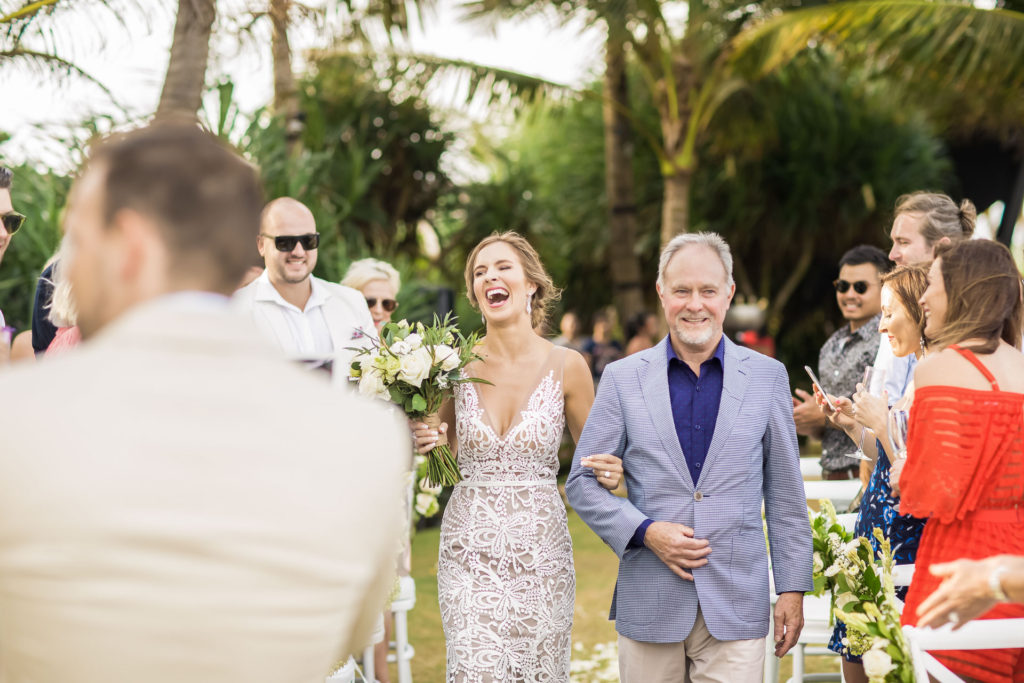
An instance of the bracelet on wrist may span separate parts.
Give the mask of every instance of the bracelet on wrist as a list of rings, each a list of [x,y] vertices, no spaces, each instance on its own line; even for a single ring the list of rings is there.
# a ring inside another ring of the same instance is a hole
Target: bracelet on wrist
[[[1001,584],[1001,576],[1009,570],[1004,564],[996,568],[990,573],[988,581],[990,590],[993,597],[999,602],[1008,602],[1009,598],[1005,592]]]

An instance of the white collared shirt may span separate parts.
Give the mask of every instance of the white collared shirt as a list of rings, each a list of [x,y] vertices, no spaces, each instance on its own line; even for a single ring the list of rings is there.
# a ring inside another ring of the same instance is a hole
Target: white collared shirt
[[[291,335],[291,343],[284,349],[287,355],[294,358],[311,359],[330,357],[335,351],[329,327],[323,312],[323,305],[329,294],[316,278],[310,278],[312,292],[303,310],[286,301],[269,280],[268,274],[265,270],[256,280],[255,300],[272,303],[279,307],[282,312]]]

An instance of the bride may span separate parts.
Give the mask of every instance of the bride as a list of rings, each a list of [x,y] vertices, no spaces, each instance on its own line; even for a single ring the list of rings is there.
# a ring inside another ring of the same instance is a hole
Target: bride
[[[594,400],[594,389],[589,366],[578,352],[553,345],[534,331],[544,323],[549,304],[559,295],[533,247],[518,233],[492,234],[477,245],[468,258],[465,274],[470,303],[481,311],[488,331],[476,350],[483,360],[466,367],[465,374],[491,382],[459,384],[454,401],[442,409],[442,434],[454,420],[458,461],[464,480],[455,487],[442,519],[438,565],[438,591],[447,651],[448,683],[484,683],[512,681],[568,681],[575,584],[572,550],[565,509],[557,487],[558,451],[565,423],[577,441]],[[590,463],[603,487],[616,489],[622,476],[621,460],[612,456],[593,456]],[[425,452],[436,444],[439,432],[415,424],[418,451]]]

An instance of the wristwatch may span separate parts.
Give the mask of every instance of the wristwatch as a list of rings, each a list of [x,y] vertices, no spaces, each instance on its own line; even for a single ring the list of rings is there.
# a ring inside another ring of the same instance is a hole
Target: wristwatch
[[[1009,598],[1005,592],[1001,584],[1001,576],[1007,572],[1008,569],[1005,565],[999,566],[990,573],[988,581],[992,596],[999,602],[1008,602]]]

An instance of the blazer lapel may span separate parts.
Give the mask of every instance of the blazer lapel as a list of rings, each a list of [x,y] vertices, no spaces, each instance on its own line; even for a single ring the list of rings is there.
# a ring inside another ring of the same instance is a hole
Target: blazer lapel
[[[666,453],[691,491],[694,487],[675,428],[668,385],[668,371],[667,352],[668,336],[647,354],[647,363],[639,367],[637,371],[645,402]]]
[[[263,301],[256,304],[261,308],[263,318],[267,326],[273,334],[281,349],[288,349],[293,347],[294,341],[285,317],[284,311],[274,302]]]
[[[746,391],[749,379],[745,365],[750,352],[738,346],[725,337],[725,348],[723,374],[723,388],[713,436],[703,470],[698,481],[698,486],[706,477],[708,472],[721,454],[732,430]]]
[[[322,306],[325,319],[329,329],[332,340],[335,358],[342,357],[351,354],[345,349],[362,345],[359,339],[353,337],[355,330],[355,319],[348,307],[334,295],[328,295]]]

